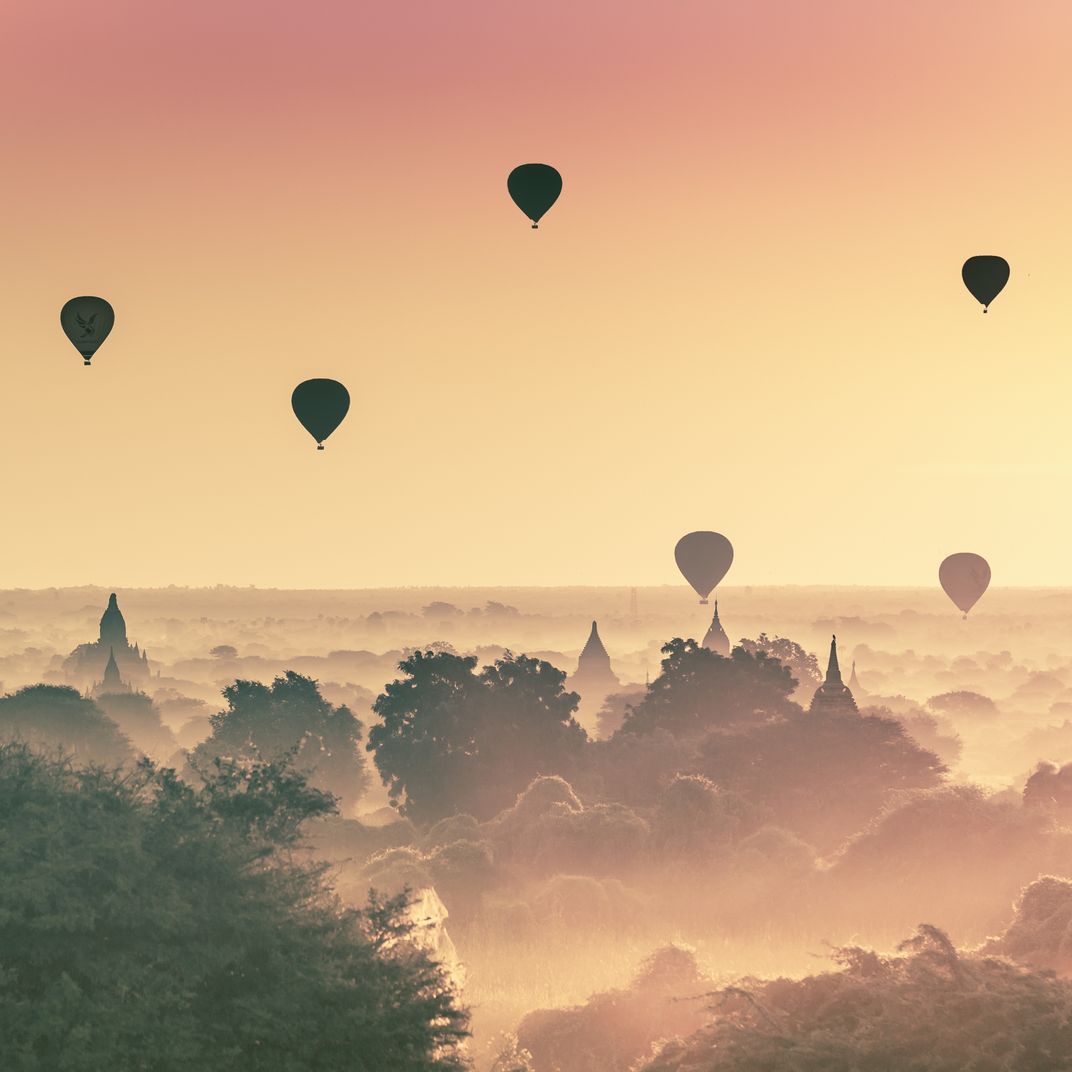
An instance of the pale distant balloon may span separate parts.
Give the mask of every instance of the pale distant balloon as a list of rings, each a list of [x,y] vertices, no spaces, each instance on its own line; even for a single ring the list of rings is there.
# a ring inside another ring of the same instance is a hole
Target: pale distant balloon
[[[990,566],[982,556],[967,551],[948,556],[941,564],[939,570],[939,579],[942,587],[948,596],[967,618],[967,614],[987,589],[991,579]]]
[[[733,560],[733,549],[728,539],[720,533],[709,531],[696,531],[686,535],[679,540],[675,548],[675,560],[682,574],[700,597],[701,604],[706,604],[710,593],[725,576]]]

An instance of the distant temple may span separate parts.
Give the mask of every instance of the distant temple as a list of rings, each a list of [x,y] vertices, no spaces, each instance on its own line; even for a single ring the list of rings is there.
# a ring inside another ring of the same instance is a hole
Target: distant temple
[[[702,642],[702,646],[723,656],[728,656],[730,652],[730,642],[720,622],[718,614],[718,602],[716,598],[714,606],[714,612],[711,624]]]
[[[836,636],[833,636],[831,644],[828,667],[825,680],[815,692],[809,708],[809,713],[836,714],[858,714],[858,709],[851,690],[843,683],[838,662],[836,644]]]
[[[68,677],[85,686],[90,685],[95,688],[104,683],[101,679],[108,671],[110,664],[114,664],[117,679],[127,692],[131,686],[147,681],[150,675],[147,654],[139,649],[138,644],[129,644],[125,620],[118,606],[116,594],[112,593],[100,622],[100,632],[98,641],[80,645],[64,661],[63,668]]]
[[[594,703],[598,705],[608,695],[618,690],[622,685],[612,670],[609,655],[598,634],[597,623],[593,620],[590,636],[579,657],[577,669],[567,682],[567,688],[580,694],[587,705]]]
[[[848,686],[853,695],[863,695],[864,691],[858,680],[856,673],[856,664],[854,659],[851,668],[850,680]]]
[[[92,691],[93,696],[115,695],[131,693],[131,688],[122,679],[114,653],[114,647],[109,652],[108,662],[105,669],[102,681],[96,684]]]

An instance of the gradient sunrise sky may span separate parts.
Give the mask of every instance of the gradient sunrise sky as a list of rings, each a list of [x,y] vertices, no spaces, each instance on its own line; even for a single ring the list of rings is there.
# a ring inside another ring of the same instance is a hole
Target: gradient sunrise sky
[[[3,13],[4,365],[2,586],[225,584],[336,587],[444,584],[677,584],[673,544],[688,529],[722,530],[737,548],[729,583],[932,584],[945,554],[972,549],[990,558],[996,584],[1072,584],[1070,379],[1072,4],[973,0],[632,3],[625,0],[382,2],[20,0]],[[313,375],[342,379],[353,397],[349,418],[320,453],[289,411],[292,387]],[[60,331],[57,312],[75,294],[101,294],[116,307],[116,328],[88,370]],[[521,161],[551,162],[564,174],[564,193],[536,233],[506,196],[505,175]],[[1009,285],[985,317],[959,281],[965,257],[1001,253],[1013,266]]]

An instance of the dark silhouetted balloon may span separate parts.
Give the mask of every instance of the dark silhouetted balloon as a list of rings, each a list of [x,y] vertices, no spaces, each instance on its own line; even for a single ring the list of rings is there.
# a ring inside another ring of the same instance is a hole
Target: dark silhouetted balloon
[[[679,540],[675,548],[675,560],[683,576],[699,595],[701,604],[706,604],[710,593],[725,576],[733,561],[733,549],[728,539],[719,533],[708,531],[696,531],[686,535]]]
[[[983,305],[985,314],[989,305],[1004,288],[1010,276],[1010,266],[1004,258],[991,255],[982,255],[969,258],[962,267],[962,278],[969,292]]]
[[[977,554],[966,552],[949,555],[941,564],[939,570],[940,584],[953,603],[964,613],[964,617],[985,592],[991,580],[991,570],[986,560]]]
[[[521,164],[509,174],[507,182],[509,194],[515,203],[532,222],[532,228],[537,229],[539,221],[558,199],[562,189],[562,177],[556,169],[549,165],[537,163]]]
[[[60,318],[62,328],[68,338],[83,357],[85,366],[90,366],[92,357],[108,336],[114,324],[114,310],[107,300],[93,296],[83,296],[70,299],[61,309]]]
[[[335,380],[318,378],[305,381],[297,386],[292,395],[292,408],[302,426],[311,434],[318,444],[317,450],[324,450],[323,442],[335,431],[347,414],[350,403],[350,396],[345,386]]]

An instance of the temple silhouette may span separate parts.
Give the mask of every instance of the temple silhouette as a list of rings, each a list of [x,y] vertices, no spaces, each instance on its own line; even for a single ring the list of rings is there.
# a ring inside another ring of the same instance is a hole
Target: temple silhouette
[[[91,692],[93,697],[110,695],[129,694],[134,690],[122,679],[115,657],[114,648],[110,648],[108,661],[106,665],[102,681],[95,684]]]
[[[620,689],[621,684],[612,669],[609,655],[598,633],[597,622],[593,621],[589,637],[579,656],[577,669],[567,682],[566,687],[580,694],[584,705],[588,707],[601,704],[606,696]]]
[[[714,605],[714,611],[711,624],[703,639],[702,646],[723,656],[728,656],[730,652],[730,641],[719,619],[718,610],[718,602],[716,598]]]
[[[834,714],[858,714],[858,709],[851,690],[843,683],[837,657],[836,636],[832,636],[828,666],[825,679],[815,692],[809,708],[809,713]]]
[[[126,622],[118,606],[116,593],[112,593],[101,619],[99,637],[97,641],[80,645],[64,660],[63,669],[68,678],[82,685],[96,689],[102,684],[111,664],[115,664],[115,675],[126,690],[149,679],[150,673],[146,652],[140,650],[137,643],[132,644],[128,641]]]

